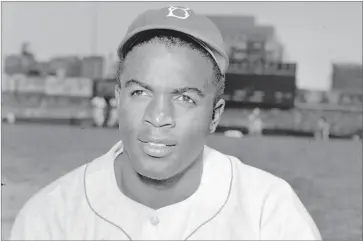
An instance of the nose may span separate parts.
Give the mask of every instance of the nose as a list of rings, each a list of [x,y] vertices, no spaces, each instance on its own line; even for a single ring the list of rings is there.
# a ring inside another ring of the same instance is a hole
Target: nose
[[[143,119],[144,123],[151,125],[156,128],[161,128],[166,127],[171,128],[175,127],[174,113],[174,109],[172,104],[170,100],[167,99],[167,97],[162,96],[160,97],[154,97],[153,99],[148,105],[145,112],[144,117]]]

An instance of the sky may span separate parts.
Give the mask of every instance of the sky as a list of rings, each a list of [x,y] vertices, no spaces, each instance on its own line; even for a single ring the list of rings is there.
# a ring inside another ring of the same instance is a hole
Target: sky
[[[286,53],[286,61],[297,62],[297,87],[319,90],[325,90],[330,89],[332,64],[336,62],[362,63],[362,2],[2,2],[2,57],[8,54],[19,53],[22,42],[30,42],[30,48],[38,60],[46,60],[55,56],[101,54],[107,58],[111,55],[116,56],[116,50],[132,20],[143,11],[153,8],[159,8],[173,5],[186,6],[201,14],[244,15],[251,15],[256,17],[257,24],[264,24],[273,25]]]

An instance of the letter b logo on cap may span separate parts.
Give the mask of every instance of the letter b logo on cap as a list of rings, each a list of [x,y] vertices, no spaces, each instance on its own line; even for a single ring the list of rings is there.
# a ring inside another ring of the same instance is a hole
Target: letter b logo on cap
[[[190,15],[188,11],[189,10],[191,9],[187,8],[171,6],[171,7],[168,8],[169,12],[167,16],[168,17],[175,17],[181,19],[187,19]]]

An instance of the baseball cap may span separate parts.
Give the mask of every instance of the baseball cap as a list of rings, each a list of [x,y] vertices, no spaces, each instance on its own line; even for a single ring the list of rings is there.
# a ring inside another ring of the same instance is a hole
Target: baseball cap
[[[125,57],[130,48],[142,32],[154,30],[170,30],[182,33],[190,37],[208,52],[216,62],[222,74],[225,74],[228,68],[229,63],[229,59],[221,32],[217,27],[210,19],[203,15],[198,14],[189,8],[177,6],[172,6],[159,9],[154,9],[148,10],[136,17],[129,27],[125,36],[118,48],[118,56],[122,59]]]

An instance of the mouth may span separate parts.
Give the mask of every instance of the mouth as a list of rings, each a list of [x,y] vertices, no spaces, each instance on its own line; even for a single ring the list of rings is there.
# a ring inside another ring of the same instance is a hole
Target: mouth
[[[161,142],[163,141],[151,141],[139,140],[139,144],[140,143],[145,154],[152,157],[159,158],[165,157],[171,154],[176,144],[167,141]]]
[[[167,147],[165,146],[170,147],[175,146],[175,144],[169,144],[171,143],[167,144],[169,143],[160,142],[154,141],[156,142],[151,141],[147,141],[139,140],[141,142],[145,144],[147,144],[151,146],[158,147]]]

